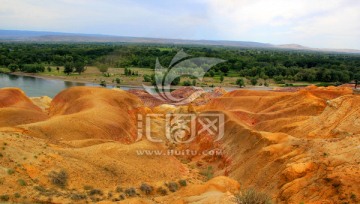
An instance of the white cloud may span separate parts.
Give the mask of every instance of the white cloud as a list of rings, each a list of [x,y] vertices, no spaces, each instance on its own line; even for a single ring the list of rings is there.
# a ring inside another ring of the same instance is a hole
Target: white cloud
[[[359,38],[360,34],[360,5],[359,1],[341,0],[270,0],[210,0],[208,10],[214,29],[221,33],[223,38],[238,40],[249,40],[279,43],[299,43],[315,47],[347,47],[360,48],[360,42]]]
[[[155,0],[151,1],[139,0],[135,1],[129,0],[54,0],[50,1],[36,0],[0,0],[0,29],[48,30],[52,31],[111,34],[133,36],[179,38],[231,40],[247,40],[279,44],[296,43],[314,47],[355,48],[360,49],[360,1],[354,0],[191,0],[175,1]]]

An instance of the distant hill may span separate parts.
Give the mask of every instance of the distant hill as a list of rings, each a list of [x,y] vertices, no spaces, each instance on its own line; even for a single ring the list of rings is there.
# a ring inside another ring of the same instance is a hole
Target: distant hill
[[[69,42],[108,42],[141,43],[171,44],[194,45],[206,45],[229,46],[239,47],[260,48],[275,48],[279,49],[300,50],[307,50],[318,51],[333,52],[356,53],[360,54],[360,50],[346,49],[320,49],[307,47],[300,45],[295,44],[275,45],[267,43],[254,42],[246,41],[235,41],[213,40],[196,40],[176,39],[154,38],[138,37],[116,36],[109,35],[91,34],[69,33],[54,32],[32,31],[6,30],[0,30],[0,42]]]

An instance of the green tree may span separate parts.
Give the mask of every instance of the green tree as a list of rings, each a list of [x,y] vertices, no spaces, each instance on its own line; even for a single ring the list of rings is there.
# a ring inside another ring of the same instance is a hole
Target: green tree
[[[244,78],[239,78],[238,80],[237,78],[236,84],[240,87],[245,87],[245,83],[243,79]]]
[[[101,80],[100,82],[100,86],[104,87],[108,86],[107,85],[105,80]]]
[[[66,64],[65,62],[64,69],[64,73],[68,75],[73,72],[73,64],[69,62],[67,62]]]
[[[215,76],[215,72],[212,70],[210,70],[209,73],[210,76],[213,77]]]
[[[250,81],[253,86],[257,85],[258,81],[259,80],[255,77],[252,77]]]
[[[8,67],[11,72],[16,72],[18,70],[19,66],[16,64],[12,64],[14,63],[10,64],[9,63]]]
[[[151,82],[152,80],[150,75],[144,74],[143,76],[144,82]]]
[[[99,71],[104,74],[104,73],[108,72],[108,68],[110,67],[106,66],[108,65],[102,64],[97,66]]]
[[[229,67],[225,64],[226,65],[221,66],[220,71],[221,69],[221,73],[222,71],[226,76],[229,71]]]
[[[85,66],[84,62],[82,62],[78,61],[80,62],[76,62],[74,66],[75,67],[75,71],[80,74],[85,71]]]
[[[280,84],[284,84],[285,83],[284,79],[285,78],[281,75],[277,76],[274,76],[273,78],[276,83]]]
[[[220,75],[220,82],[222,83],[224,80],[224,74],[222,72]]]
[[[360,73],[356,73],[354,76],[355,85],[355,89],[357,89],[358,84],[360,83]]]
[[[181,78],[179,77],[178,77],[174,78],[174,79],[171,83],[171,85],[176,85],[174,86],[179,85]]]
[[[196,86],[196,81],[195,78],[192,82],[192,86]]]
[[[185,80],[187,81],[184,81],[182,85],[185,86],[191,86],[191,82],[189,80]]]

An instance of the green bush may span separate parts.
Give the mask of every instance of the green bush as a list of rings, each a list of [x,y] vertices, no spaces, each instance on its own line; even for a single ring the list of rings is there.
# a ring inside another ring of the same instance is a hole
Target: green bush
[[[3,195],[1,195],[0,198],[1,201],[8,201],[10,197],[8,196],[10,195],[5,194]]]
[[[191,86],[191,82],[188,80],[185,81],[181,84],[184,86]]]
[[[102,190],[98,189],[92,189],[89,191],[89,195],[103,195],[103,194]]]
[[[132,197],[136,196],[136,192],[135,188],[129,188],[125,190],[125,194],[130,197]]]
[[[15,170],[13,169],[8,169],[7,172],[10,176],[11,175],[15,173]]]
[[[174,192],[176,192],[179,188],[178,184],[174,182],[169,182],[167,185],[167,186],[169,190],[169,191]]]
[[[27,184],[23,179],[20,179],[17,181],[19,185],[24,186],[28,185]]]
[[[200,172],[200,174],[206,177],[208,181],[209,180],[212,178],[213,178],[213,174],[214,172],[212,166],[208,166],[208,168]]]
[[[153,192],[153,187],[145,183],[144,183],[140,186],[140,190],[146,194],[147,195],[151,194],[152,190]]]
[[[285,83],[284,78],[284,77],[280,75],[281,76],[274,76],[273,78],[276,83],[280,84],[284,84]]]
[[[184,179],[180,180],[179,179],[179,184],[182,186],[187,186],[187,184],[186,180],[182,180]]]
[[[59,172],[51,171],[49,174],[49,178],[51,182],[51,183],[59,187],[64,188],[67,184],[68,175],[67,174],[64,170],[62,170]]]
[[[11,72],[16,72],[19,68],[20,67],[16,64],[10,64],[9,63],[8,68]]]
[[[86,199],[88,197],[84,194],[80,194],[72,193],[70,196],[71,199],[77,201]]]
[[[257,86],[258,81],[259,80],[255,77],[252,77],[250,80],[251,85],[255,86],[256,84]]]
[[[143,76],[144,82],[151,82],[152,80],[151,76],[146,74]]]
[[[122,192],[123,192],[123,188],[119,186],[115,188],[117,189],[115,191],[119,193]]]
[[[236,196],[237,203],[242,204],[272,204],[271,199],[267,194],[260,192],[258,192],[253,189],[249,189]]]
[[[45,71],[45,67],[43,65],[39,64],[24,64],[26,65],[22,65],[20,68],[20,71],[28,73],[36,73],[43,72]]]
[[[243,79],[244,78],[239,78],[238,80],[237,78],[236,84],[240,87],[245,87],[245,83]]]
[[[167,190],[162,187],[160,187],[157,189],[157,193],[160,193],[158,194],[165,196],[163,195],[167,195]]]
[[[108,86],[107,85],[105,80],[101,80],[100,85],[100,86],[104,87]]]
[[[210,77],[214,77],[215,76],[215,72],[212,70],[210,70],[209,73]]]

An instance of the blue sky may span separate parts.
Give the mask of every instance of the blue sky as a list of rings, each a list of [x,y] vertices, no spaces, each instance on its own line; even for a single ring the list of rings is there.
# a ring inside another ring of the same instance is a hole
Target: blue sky
[[[191,0],[75,0],[54,0],[50,1],[38,0],[0,0],[0,29],[33,30],[116,35],[125,36],[194,39],[223,40],[253,41],[277,44],[289,44],[294,43],[312,47],[325,48],[347,48],[360,49],[360,1],[354,0]]]

